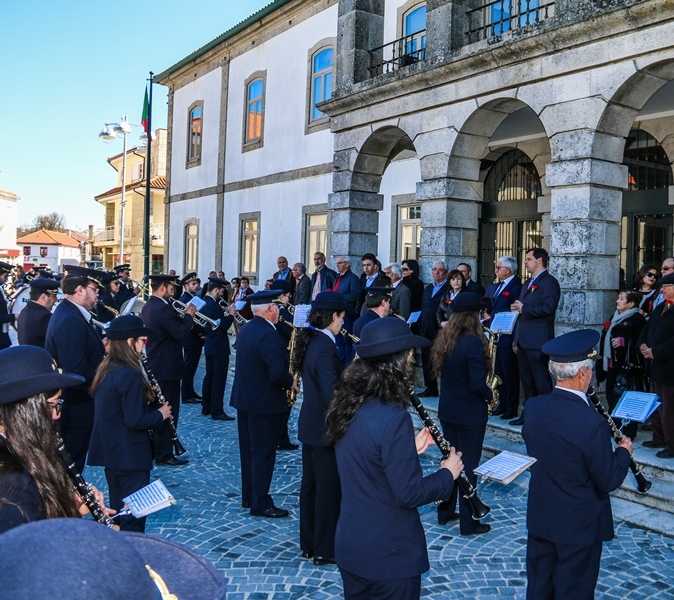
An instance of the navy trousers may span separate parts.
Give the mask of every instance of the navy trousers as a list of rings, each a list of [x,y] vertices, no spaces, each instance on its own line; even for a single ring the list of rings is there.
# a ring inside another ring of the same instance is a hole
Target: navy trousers
[[[202,351],[202,346],[184,346],[183,350],[185,366],[184,371],[184,375],[182,381],[181,397],[183,402],[189,399],[195,398],[194,379],[200,359]]]
[[[551,393],[553,389],[552,379],[548,369],[549,358],[539,349],[525,349],[518,347],[517,355],[522,387],[524,394],[525,402],[532,397]]]
[[[421,591],[421,575],[408,578],[389,580],[382,580],[366,579],[339,568],[343,581],[345,600],[419,600]]]
[[[504,407],[507,414],[517,414],[519,405],[520,381],[517,357],[512,349],[511,336],[502,336],[507,339],[505,344],[499,343],[497,347],[495,372],[501,379],[503,383],[498,389],[499,393],[500,406]]]
[[[203,400],[202,401],[202,410],[207,413],[210,412],[211,416],[216,416],[224,414],[224,398],[228,373],[229,355],[214,356],[206,354],[206,371],[203,382],[202,389]]]
[[[107,466],[104,470],[108,486],[109,503],[109,507],[119,511],[123,506],[123,498],[127,496],[150,484],[150,470],[126,470],[107,468]],[[145,527],[146,517],[138,518],[129,515],[115,519],[121,530],[134,531],[144,533]]]

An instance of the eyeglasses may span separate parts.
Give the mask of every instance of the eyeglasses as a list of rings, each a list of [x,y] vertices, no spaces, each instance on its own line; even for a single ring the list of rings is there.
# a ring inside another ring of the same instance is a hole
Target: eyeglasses
[[[645,275],[648,277],[653,278],[657,278],[657,273],[649,272]]]
[[[668,271],[674,269],[674,267],[666,266],[664,266],[660,268],[662,269],[660,270],[664,271]]]
[[[52,401],[48,402],[49,405],[51,409],[55,411],[56,415],[60,415],[61,414],[62,406],[64,402],[62,398],[59,398],[58,400],[54,402]]]

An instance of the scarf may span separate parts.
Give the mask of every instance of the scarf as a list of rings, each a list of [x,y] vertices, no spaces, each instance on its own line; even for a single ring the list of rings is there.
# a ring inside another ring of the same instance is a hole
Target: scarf
[[[606,332],[603,345],[602,360],[602,365],[605,372],[608,371],[608,362],[611,355],[611,333],[614,327],[621,322],[627,319],[631,316],[637,313],[640,309],[634,307],[622,313],[616,310],[611,319],[611,324]]]

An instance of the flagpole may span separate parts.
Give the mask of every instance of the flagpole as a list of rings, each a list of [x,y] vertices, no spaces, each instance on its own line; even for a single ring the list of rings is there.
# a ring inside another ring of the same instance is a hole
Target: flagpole
[[[152,149],[152,102],[153,80],[153,72],[149,72],[149,80],[150,84],[149,88],[148,111],[147,140],[147,148],[146,167],[145,171],[146,179],[144,206],[144,233],[143,237],[144,243],[144,271],[145,279],[144,283],[148,283],[150,279],[147,279],[151,273],[150,267],[151,251],[150,222],[151,192],[151,183],[152,171],[151,173],[152,159],[151,151]]]

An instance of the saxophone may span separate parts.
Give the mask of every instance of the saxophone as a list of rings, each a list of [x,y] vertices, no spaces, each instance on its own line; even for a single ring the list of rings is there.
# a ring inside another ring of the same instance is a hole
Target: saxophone
[[[483,325],[484,332],[489,334],[488,347],[488,371],[486,381],[487,386],[493,391],[493,398],[491,401],[487,401],[488,407],[488,415],[491,416],[499,401],[499,395],[498,388],[502,383],[501,378],[495,373],[497,344],[500,334],[495,333],[487,327]]]
[[[296,350],[296,339],[297,329],[295,325],[279,315],[279,321],[291,327],[292,331],[290,339],[289,351],[290,361],[289,371],[293,378],[295,386],[287,391],[287,399],[288,405],[292,408],[296,401],[298,392],[295,388],[299,388],[299,384],[300,376],[299,372],[295,371],[293,365],[293,357]]]

